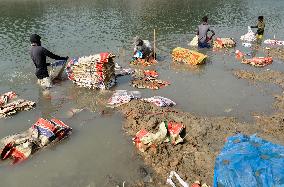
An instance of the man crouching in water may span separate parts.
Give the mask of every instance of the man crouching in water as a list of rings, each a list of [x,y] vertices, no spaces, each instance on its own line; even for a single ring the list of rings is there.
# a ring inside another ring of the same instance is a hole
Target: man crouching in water
[[[35,76],[36,75],[38,79],[38,84],[45,88],[49,88],[52,86],[51,81],[49,77],[47,66],[51,66],[49,65],[51,64],[46,62],[46,57],[49,57],[56,60],[66,60],[68,59],[68,55],[67,57],[61,57],[57,55],[54,54],[48,50],[41,46],[41,40],[40,42],[41,37],[40,36],[36,34],[32,34],[30,37],[31,46],[31,57],[36,68]]]

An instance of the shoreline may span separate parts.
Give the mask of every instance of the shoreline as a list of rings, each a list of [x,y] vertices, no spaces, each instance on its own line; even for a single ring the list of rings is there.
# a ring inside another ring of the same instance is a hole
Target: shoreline
[[[275,100],[273,104],[277,111],[269,115],[261,114],[252,115],[255,119],[253,123],[243,122],[239,122],[235,117],[215,117],[197,116],[188,112],[184,112],[178,109],[169,107],[165,108],[161,108],[146,102],[137,100],[133,100],[128,103],[123,105],[118,108],[125,120],[123,126],[125,132],[129,137],[134,137],[137,132],[143,128],[151,132],[157,132],[159,123],[171,120],[182,123],[186,126],[186,136],[183,143],[175,145],[167,143],[162,143],[155,148],[151,148],[145,152],[141,152],[137,149],[138,154],[141,155],[146,165],[152,168],[159,179],[154,180],[154,185],[164,186],[170,171],[176,171],[181,177],[184,180],[190,184],[197,180],[212,186],[214,171],[215,160],[223,147],[227,137],[240,133],[250,135],[257,133],[258,136],[272,142],[284,145],[284,93],[274,96]],[[284,89],[284,73],[280,72],[272,71],[259,72],[259,73],[240,70],[235,70],[233,73],[237,78],[275,84]]]

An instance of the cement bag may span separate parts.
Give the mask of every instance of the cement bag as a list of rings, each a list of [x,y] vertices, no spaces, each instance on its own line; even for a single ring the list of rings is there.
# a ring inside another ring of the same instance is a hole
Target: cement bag
[[[174,62],[181,62],[186,63],[192,65],[198,65],[204,63],[206,58],[207,58],[207,55],[205,55],[196,51],[191,50],[184,48],[178,47],[174,49],[172,53],[172,57]]]
[[[269,142],[260,138],[255,135],[247,136],[240,134],[235,136],[229,137],[223,149],[217,158],[215,163],[214,176],[214,187],[223,187],[227,186],[234,187],[255,187],[259,186],[266,187],[277,187],[284,186],[284,146],[283,146]]]
[[[251,42],[255,41],[256,39],[255,33],[253,32],[250,26],[248,26],[248,32],[244,35],[242,35],[240,39],[244,41]]]
[[[196,35],[191,41],[188,45],[191,46],[197,47],[198,45],[198,35]]]

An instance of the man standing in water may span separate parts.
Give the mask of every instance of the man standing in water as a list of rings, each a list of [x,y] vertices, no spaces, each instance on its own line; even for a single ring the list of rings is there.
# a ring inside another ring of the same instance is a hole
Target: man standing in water
[[[264,21],[264,17],[263,16],[259,16],[258,19],[257,25],[255,26],[251,26],[251,28],[257,28],[257,30],[256,35],[257,39],[262,39],[263,37],[265,25]]]
[[[198,46],[201,48],[210,48],[210,44],[209,43],[212,38],[215,34],[215,32],[214,31],[210,29],[210,27],[208,23],[208,17],[206,16],[205,15],[202,19],[202,25],[201,23],[198,27],[197,36],[198,34]],[[207,33],[210,31],[212,34],[209,38],[207,34]]]
[[[46,62],[46,57],[49,57],[56,60],[66,60],[68,59],[68,55],[67,57],[61,57],[57,55],[54,54],[43,47],[41,45],[41,38],[40,36],[36,34],[32,34],[30,37],[31,46],[31,57],[36,68],[35,76],[36,75],[38,79],[38,85],[39,83],[42,87],[49,88],[51,87],[51,81],[49,77],[47,66],[48,66],[51,64]]]

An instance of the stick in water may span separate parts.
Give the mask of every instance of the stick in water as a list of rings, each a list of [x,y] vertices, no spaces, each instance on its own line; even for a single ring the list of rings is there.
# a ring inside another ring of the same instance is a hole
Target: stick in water
[[[156,59],[156,33],[154,28],[154,59]]]

